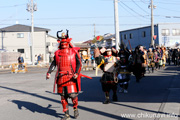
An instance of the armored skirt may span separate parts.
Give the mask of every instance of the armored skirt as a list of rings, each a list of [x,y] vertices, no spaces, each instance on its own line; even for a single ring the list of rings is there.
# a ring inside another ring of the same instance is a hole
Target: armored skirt
[[[115,90],[116,92],[117,88],[117,83],[115,83],[114,78],[114,74],[112,73],[104,72],[104,73],[101,79],[100,80],[102,87],[103,92],[110,92],[110,90],[114,90],[113,91]]]

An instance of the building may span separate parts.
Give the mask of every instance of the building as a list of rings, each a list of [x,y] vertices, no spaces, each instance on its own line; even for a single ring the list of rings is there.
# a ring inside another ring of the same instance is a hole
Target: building
[[[18,24],[3,28],[0,29],[1,34],[0,32],[1,41],[0,44],[1,49],[5,49],[6,51],[13,52],[20,52],[24,58],[24,61],[28,63],[31,63],[32,59],[31,52],[31,44],[32,46],[31,37],[31,26],[30,26]],[[33,56],[34,58],[36,54],[37,55],[41,54],[43,58],[43,62],[47,63],[49,60],[49,52],[52,52],[52,46],[55,46],[56,42],[57,44],[57,40],[56,38],[49,35],[48,36],[48,32],[51,30],[49,29],[37,27],[34,27],[34,36],[33,40],[34,52],[34,56]]]
[[[77,42],[73,43],[75,47],[79,47],[80,49],[80,54],[83,59],[90,59],[90,41],[85,41],[87,42]]]
[[[104,33],[103,38],[101,41],[97,41],[97,45],[100,47],[115,47],[116,43],[115,39],[115,35],[113,34],[107,33],[109,34],[105,34]]]
[[[180,23],[159,23],[154,25],[154,39],[155,45],[163,46],[168,47],[174,47],[178,45],[179,45],[180,41]],[[133,50],[137,45],[142,45],[147,47],[148,48],[150,47],[151,41],[151,26],[148,26],[144,27],[133,29],[128,30],[120,31],[120,38],[125,44],[128,48],[130,48],[130,44]]]

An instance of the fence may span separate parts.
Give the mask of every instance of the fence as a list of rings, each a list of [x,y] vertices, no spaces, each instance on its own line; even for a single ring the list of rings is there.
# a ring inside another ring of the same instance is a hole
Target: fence
[[[12,63],[17,63],[18,62],[18,58],[20,54],[19,52],[0,52],[0,66],[4,66],[14,64]]]

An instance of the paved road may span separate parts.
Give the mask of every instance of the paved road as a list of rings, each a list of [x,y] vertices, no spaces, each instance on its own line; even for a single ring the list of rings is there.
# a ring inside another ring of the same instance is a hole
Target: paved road
[[[82,92],[79,96],[79,109],[80,115],[78,120],[180,120],[180,103],[180,67],[173,66],[169,66],[164,70],[159,70],[154,73],[150,74],[146,74],[146,77],[142,78],[141,82],[136,84],[134,76],[132,76],[129,87],[129,93],[127,94],[118,93],[118,102],[113,102],[107,105],[102,104],[104,97],[99,80],[100,76],[102,75],[99,70],[99,76],[94,76],[95,71],[83,71],[82,73],[90,76],[94,78],[91,80],[84,78],[82,80]],[[52,93],[53,87],[53,80],[55,72],[53,72],[50,80],[45,81],[45,75],[48,68],[29,68],[28,73],[24,73],[12,74],[8,70],[4,71],[0,70],[0,120],[58,120],[63,117],[62,107],[60,101],[60,96],[56,94]],[[74,119],[73,116],[72,102],[69,99],[71,118]]]

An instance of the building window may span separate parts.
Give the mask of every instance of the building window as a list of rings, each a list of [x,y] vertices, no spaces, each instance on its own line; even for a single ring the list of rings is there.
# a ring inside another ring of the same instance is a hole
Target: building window
[[[123,35],[121,35],[121,40],[123,40]]]
[[[17,38],[24,38],[24,33],[17,33]]]
[[[169,36],[170,34],[170,33],[169,29],[162,29],[161,35],[162,34],[164,36]]]
[[[124,38],[126,41],[127,38],[127,34],[124,34]]]
[[[24,53],[24,49],[18,49],[18,52],[23,53]]]
[[[180,29],[173,29],[172,31],[172,35],[175,36],[179,36],[180,34]]]
[[[142,37],[146,37],[146,32],[144,30],[142,33]]]
[[[107,41],[106,44],[107,46],[111,47],[112,46],[112,42],[111,41]]]
[[[133,39],[133,34],[131,32],[129,37],[131,38],[129,39]]]
[[[57,46],[57,43],[52,43],[53,48],[54,47]]]

